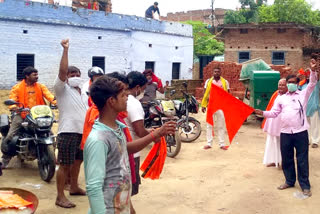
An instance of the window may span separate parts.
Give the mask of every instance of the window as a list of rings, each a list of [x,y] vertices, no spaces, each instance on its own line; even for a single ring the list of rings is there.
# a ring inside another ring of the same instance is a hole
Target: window
[[[18,81],[24,79],[23,70],[25,68],[29,66],[35,67],[34,66],[34,54],[17,54],[17,79]]]
[[[238,62],[241,63],[245,62],[249,60],[250,60],[250,52],[239,52],[238,55]]]
[[[155,62],[153,61],[146,61],[145,64],[145,69],[151,69],[154,74],[154,68]]]
[[[172,79],[180,79],[180,64],[182,63],[173,63],[172,66]]]
[[[92,59],[92,67],[95,66],[100,67],[104,72],[105,70],[105,57],[103,57],[93,56]]]
[[[285,53],[283,52],[272,52],[272,64],[275,65],[284,65],[285,63]]]
[[[286,29],[278,28],[277,31],[277,33],[286,33]]]
[[[248,34],[248,29],[240,29],[240,34]]]

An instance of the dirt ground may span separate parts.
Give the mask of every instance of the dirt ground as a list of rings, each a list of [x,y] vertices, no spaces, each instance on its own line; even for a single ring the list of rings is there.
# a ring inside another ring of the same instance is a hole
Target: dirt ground
[[[202,123],[202,135],[196,142],[183,144],[180,154],[175,159],[167,158],[160,180],[147,180],[143,179],[139,194],[132,199],[137,213],[160,214],[176,213],[197,214],[256,214],[260,213],[265,214],[294,214],[303,213],[318,214],[320,209],[320,183],[319,179],[320,173],[319,157],[320,149],[310,149],[310,180],[312,187],[312,197],[304,200],[294,197],[294,193],[300,190],[298,182],[295,188],[280,191],[275,188],[280,184],[284,182],[283,172],[276,168],[266,168],[262,163],[265,141],[265,136],[259,127],[259,123],[252,119],[243,125],[234,140],[228,151],[221,150],[216,143],[211,150],[204,150],[200,148],[206,143],[205,115],[201,113],[196,116]],[[11,168],[4,171],[0,179],[0,187],[14,187],[21,188],[31,191],[39,197],[39,204],[37,213],[42,214],[58,213],[62,214],[77,213],[87,213],[88,207],[88,201],[87,197],[68,196],[70,200],[77,204],[77,208],[69,209],[58,208],[54,205],[56,194],[55,178],[49,183],[41,181],[38,172],[36,162],[28,162],[21,165],[14,159],[11,164]],[[83,170],[81,170],[79,182],[85,188]],[[143,159],[151,147],[147,147],[141,154]],[[0,113],[5,110],[1,106]],[[0,93],[1,103],[3,98]]]

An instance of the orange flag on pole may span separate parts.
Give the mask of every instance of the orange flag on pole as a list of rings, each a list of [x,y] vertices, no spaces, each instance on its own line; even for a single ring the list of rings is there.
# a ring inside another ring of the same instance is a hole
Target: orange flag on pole
[[[216,85],[212,84],[207,112],[207,122],[213,126],[213,114],[218,110],[222,110],[224,113],[225,121],[230,143],[230,145],[234,137],[243,123],[247,118],[254,110],[253,108],[247,105],[224,90]]]

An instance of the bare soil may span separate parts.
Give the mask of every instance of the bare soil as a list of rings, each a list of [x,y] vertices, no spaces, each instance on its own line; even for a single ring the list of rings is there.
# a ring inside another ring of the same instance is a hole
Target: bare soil
[[[301,190],[297,182],[296,187],[281,191],[277,190],[277,186],[284,182],[283,171],[276,168],[267,168],[262,163],[265,141],[265,135],[259,127],[260,123],[255,120],[251,119],[241,127],[230,148],[226,151],[220,149],[216,143],[211,150],[205,150],[201,148],[206,142],[205,115],[201,113],[196,116],[202,123],[202,135],[197,141],[190,143],[183,143],[180,154],[175,158],[167,158],[160,180],[147,180],[143,179],[140,188],[140,193],[132,198],[137,213],[160,214],[176,213],[197,214],[210,214],[214,213],[235,214],[296,214],[301,213],[318,214],[320,209],[320,191],[319,178],[320,174],[319,155],[320,149],[310,149],[310,180],[312,187],[312,197],[304,200],[294,197],[294,193]],[[88,197],[68,196],[70,200],[77,204],[77,208],[69,209],[58,208],[54,205],[56,194],[56,185],[55,178],[49,183],[43,182],[39,175],[36,162],[28,162],[20,164],[15,158],[10,164],[11,168],[4,171],[4,175],[0,177],[0,187],[14,187],[21,188],[31,191],[39,197],[39,204],[37,213],[42,214],[58,213],[62,214],[77,213],[87,213],[88,207]],[[79,180],[82,187],[86,187],[82,168]],[[143,159],[151,147],[147,147],[141,154]],[[6,92],[0,92],[1,104],[5,98]],[[0,103],[0,114],[7,111]]]

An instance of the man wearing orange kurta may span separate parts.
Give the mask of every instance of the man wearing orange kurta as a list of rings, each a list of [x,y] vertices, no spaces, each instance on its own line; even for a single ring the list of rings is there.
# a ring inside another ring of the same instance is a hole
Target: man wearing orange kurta
[[[33,106],[40,105],[45,105],[44,98],[53,104],[56,104],[56,102],[53,94],[49,91],[47,87],[42,84],[37,83],[38,79],[38,71],[32,67],[28,67],[23,70],[24,78],[21,82],[15,85],[11,90],[9,97],[11,99],[22,104],[23,104],[24,108],[29,108],[30,110]],[[7,168],[8,165],[13,155],[8,153],[8,144],[11,139],[17,134],[26,115],[25,113],[21,113],[14,116],[8,133],[6,137],[3,141],[1,146],[1,150],[3,154],[2,159],[3,164],[1,168]],[[11,111],[16,110],[19,106],[14,105],[9,107]]]

